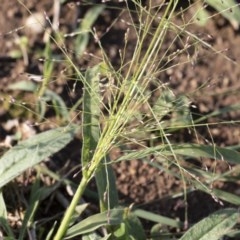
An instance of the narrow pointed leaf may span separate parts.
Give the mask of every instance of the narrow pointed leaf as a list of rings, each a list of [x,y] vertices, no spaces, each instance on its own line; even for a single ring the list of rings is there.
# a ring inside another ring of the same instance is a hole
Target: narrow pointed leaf
[[[137,216],[144,219],[149,220],[153,222],[162,223],[160,224],[169,226],[173,227],[178,228],[182,227],[183,224],[179,221],[168,217],[157,214],[144,210],[140,209],[135,209],[133,213]]]
[[[40,187],[40,181],[38,178],[34,183],[31,188],[31,193],[28,207],[24,215],[24,217],[21,229],[20,228],[19,239],[20,240],[24,239],[25,234],[29,227],[31,227],[33,222],[34,222],[34,216],[39,205],[40,195],[41,197],[41,191],[39,191]]]
[[[129,160],[139,158],[143,158],[150,155],[151,154],[157,154],[163,157],[171,156],[172,154],[171,148],[176,155],[182,155],[188,157],[201,158],[199,157],[212,158],[218,160],[225,160],[231,163],[239,164],[240,162],[240,153],[236,151],[231,149],[213,146],[193,144],[183,144],[181,145],[172,145],[170,149],[170,147],[165,145],[164,146],[160,146],[149,148],[142,150],[141,150],[127,154],[119,158],[117,161]]]
[[[114,209],[101,213],[93,215],[83,220],[79,223],[75,225],[68,229],[65,239],[69,239],[73,237],[81,235],[92,232],[100,227],[107,225],[117,225],[121,223],[123,221],[124,209]]]
[[[98,143],[100,134],[100,118],[101,110],[100,108],[101,104],[101,100],[99,85],[99,74],[101,70],[101,64],[91,69],[88,69],[86,73],[86,82],[84,86],[83,105],[83,136],[82,159],[82,165],[86,167],[92,159],[93,155]],[[103,212],[109,209],[116,207],[118,203],[118,197],[117,190],[115,184],[115,176],[111,165],[106,163],[110,162],[107,156],[103,159],[105,162],[99,166],[95,174],[95,177],[97,185],[101,211]],[[85,172],[83,169],[83,175]],[[107,195],[107,198],[103,197]]]
[[[48,89],[45,92],[44,97],[47,98],[52,101],[54,107],[57,114],[62,116],[64,120],[70,122],[71,119],[70,118],[68,110],[66,105],[62,98],[57,94],[55,92]]]
[[[184,155],[184,156],[193,157],[199,158],[200,157],[212,158],[218,160],[225,160],[232,163],[239,164],[240,162],[240,153],[236,151],[229,149],[220,147],[204,145],[190,144],[184,144],[186,145],[173,146],[173,147],[175,154]],[[168,154],[171,152],[165,152]]]
[[[86,49],[87,46],[90,38],[89,33],[91,30],[91,28],[94,23],[98,17],[105,7],[105,5],[101,4],[102,5],[97,5],[90,8],[81,22],[79,29],[80,35],[79,33],[75,41],[75,50],[77,53],[78,57],[80,57]]]
[[[99,139],[100,131],[99,127],[100,127],[99,119],[100,113],[100,106],[99,83],[99,78],[98,73],[99,67],[95,66],[94,68],[87,70],[86,75],[86,82],[84,83],[83,104],[83,112],[82,117],[83,123],[82,128],[83,136],[82,157],[83,175],[88,171],[84,171],[92,159],[95,150]]]
[[[0,192],[0,225],[2,229],[0,230],[3,230],[4,229],[6,233],[10,240],[11,239],[15,239],[14,235],[10,226],[7,220],[7,211],[5,202],[3,196],[1,189]]]
[[[240,204],[240,197],[238,195],[231,193],[228,192],[223,190],[217,189],[214,188],[209,191],[209,189],[205,187],[197,181],[194,181],[194,185],[195,189],[197,189],[207,193],[207,194],[211,194],[213,196],[217,199],[221,199],[223,201],[239,206]]]

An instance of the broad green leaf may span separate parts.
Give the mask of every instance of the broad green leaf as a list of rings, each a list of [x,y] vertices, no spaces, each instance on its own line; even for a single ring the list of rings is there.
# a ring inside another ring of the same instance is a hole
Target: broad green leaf
[[[172,110],[174,102],[176,97],[175,96],[171,91],[167,90],[166,90],[164,91],[163,91],[156,101],[154,103],[153,108],[153,112],[157,114],[157,116],[160,120]]]
[[[185,233],[180,239],[181,240],[187,240],[191,239],[192,240],[218,240],[229,232],[233,226],[237,223],[239,215],[238,210],[236,209],[232,209],[228,208],[230,209],[224,209],[216,212],[212,214],[208,217],[202,220],[196,224]]]
[[[160,120],[169,113],[174,112],[174,118],[171,120],[166,122],[167,125],[171,124],[171,126],[180,125],[187,125],[189,124],[191,120],[189,108],[190,103],[189,99],[185,96],[181,95],[177,97],[169,90],[164,90],[156,101],[153,106],[153,111],[156,117],[160,118],[158,119]]]
[[[205,8],[201,7],[201,4],[198,4],[197,7],[198,8],[195,17],[194,15],[196,23],[201,26],[205,26],[206,25],[208,21],[210,16],[208,12]]]
[[[240,9],[237,3],[233,0],[206,0],[205,2],[210,5],[214,8],[221,14],[226,18],[231,21],[234,21],[238,23],[239,25],[240,21]]]
[[[107,225],[117,225],[121,223],[123,221],[124,209],[113,209],[108,211],[101,213],[93,215],[83,220],[79,223],[73,226],[67,230],[66,237],[63,239],[69,239],[73,237],[81,235],[92,232],[100,227]]]
[[[26,140],[20,142],[15,146],[6,152],[0,160],[0,188],[2,187],[29,168],[32,167],[58,151],[68,144],[73,138],[77,128],[76,126],[71,126],[67,127],[62,127],[47,131],[36,135]]]

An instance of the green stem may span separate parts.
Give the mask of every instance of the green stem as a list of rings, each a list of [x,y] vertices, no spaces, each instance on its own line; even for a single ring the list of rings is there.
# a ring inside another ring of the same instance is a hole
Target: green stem
[[[72,216],[78,203],[79,203],[79,200],[83,194],[85,190],[88,183],[89,179],[83,177],[71,202],[68,208],[69,209],[67,209],[56,234],[54,238],[54,240],[62,240],[66,232],[70,222]]]

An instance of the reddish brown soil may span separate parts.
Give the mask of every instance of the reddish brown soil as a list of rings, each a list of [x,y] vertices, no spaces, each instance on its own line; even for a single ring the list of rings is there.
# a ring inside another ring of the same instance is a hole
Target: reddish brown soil
[[[182,94],[187,95],[197,108],[192,109],[196,117],[205,115],[217,109],[239,103],[240,99],[239,93],[240,89],[239,79],[240,75],[240,34],[225,20],[220,15],[209,21],[205,27],[200,27],[193,23],[187,29],[212,46],[218,53],[208,48],[204,48],[199,44],[189,49],[188,54],[184,53],[171,62],[177,66],[160,74],[159,78],[164,79],[163,83],[167,81],[176,95]],[[26,28],[14,31],[24,25],[29,14],[25,8],[16,1],[2,1],[0,12],[0,97],[5,97],[11,94],[16,97],[18,93],[7,91],[7,85],[18,81],[23,72],[40,73],[43,65],[38,60],[36,52],[44,47],[42,34],[36,35],[28,32]],[[184,210],[186,206],[182,197],[169,201],[169,196],[182,190],[183,186],[180,180],[141,161],[135,160],[120,163],[116,165],[117,184],[120,195],[121,201],[128,204],[135,203],[153,212],[171,217],[178,217],[184,221]],[[232,124],[215,124],[198,129],[199,133],[199,141],[203,143],[209,141],[221,146],[227,146],[238,145],[240,141],[240,132],[239,123]],[[188,195],[189,224],[196,222],[222,206],[205,193],[195,192]],[[118,18],[112,28],[101,38],[103,46],[110,55],[114,64],[119,64],[117,57],[118,51],[123,45],[123,41],[118,40],[124,38],[125,26]],[[62,8],[60,19],[60,26],[63,32],[70,32],[74,29],[76,18],[83,16],[84,11],[77,10],[78,6],[74,4],[65,4]],[[71,160],[69,167],[74,166],[80,157],[79,142],[75,142],[55,156],[60,162],[50,164],[52,168],[61,168],[64,164],[66,158]],[[3,100],[0,107],[1,142],[9,135],[13,133],[5,129],[4,125],[8,120],[17,118],[20,122],[33,121],[35,119],[27,119],[22,115],[15,116],[12,111],[7,111]],[[28,64],[24,63],[23,58],[13,59],[9,55],[12,50],[19,49],[16,42],[21,35],[27,35],[29,40],[29,54]],[[51,87],[66,100],[68,105],[73,104],[81,93],[80,87],[78,94],[69,97],[67,89],[71,87],[71,83],[66,84],[65,78]],[[45,11],[48,16],[52,16],[53,10],[51,1],[33,1],[27,1],[26,5],[32,12],[39,11]],[[109,26],[118,14],[118,10],[109,9],[102,14],[97,26],[100,33]],[[240,117],[240,110],[227,113],[218,117],[207,119],[208,123],[212,123],[228,121],[238,121]],[[177,142],[182,141],[187,142],[194,141],[187,131],[181,131],[171,139]],[[85,55],[83,59],[75,59],[83,68],[90,65],[94,65],[94,61],[89,61],[90,57]],[[56,120],[50,115],[42,128],[36,128],[37,132],[43,129],[51,128],[48,123]],[[240,186],[237,183],[233,186],[224,184],[219,186],[231,192]],[[98,50],[93,41],[88,50],[98,56]],[[225,163],[219,163],[218,168],[223,171],[230,167]],[[119,149],[114,149],[111,154],[113,159],[120,155]],[[176,42],[171,51],[182,47],[181,43]],[[214,162],[207,160],[206,164],[210,169]],[[134,38],[130,36],[129,41],[130,46],[134,44]],[[71,48],[73,42],[69,41],[67,46]],[[172,40],[171,33],[166,44]],[[184,64],[177,64],[182,62],[189,62]],[[63,66],[58,67],[61,71]],[[167,44],[163,50],[168,48]],[[128,51],[129,57],[132,53]],[[182,38],[186,41],[186,37]]]

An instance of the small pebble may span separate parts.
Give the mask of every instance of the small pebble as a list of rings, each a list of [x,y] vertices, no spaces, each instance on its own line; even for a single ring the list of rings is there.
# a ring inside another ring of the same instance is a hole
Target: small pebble
[[[27,30],[31,31],[31,33],[35,34],[39,34],[43,32],[44,32],[45,27],[46,23],[46,19],[43,13],[37,12],[29,16],[26,20],[25,25],[27,29]]]

